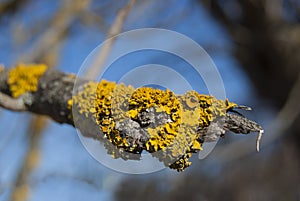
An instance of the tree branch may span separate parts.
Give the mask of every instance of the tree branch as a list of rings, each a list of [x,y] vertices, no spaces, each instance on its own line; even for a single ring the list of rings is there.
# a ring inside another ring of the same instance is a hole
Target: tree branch
[[[119,34],[122,30],[123,25],[126,19],[129,14],[131,9],[135,3],[135,0],[129,0],[126,6],[119,10],[119,11],[115,19],[115,20],[108,31],[106,38],[107,41],[103,43],[103,46],[96,57],[95,62],[91,65],[94,65],[92,67],[88,69],[85,76],[89,78],[94,78],[98,76],[100,71],[105,63],[105,61],[109,54],[111,50],[116,39],[115,36]]]
[[[9,110],[16,111],[26,111],[28,110],[27,107],[26,107],[22,97],[15,99],[14,99],[9,96],[5,94],[0,92],[0,107],[2,107]]]
[[[175,95],[172,91],[147,88],[140,88],[135,90],[133,87],[106,81],[94,82],[77,78],[73,75],[60,72],[53,69],[45,69],[45,65],[29,65],[29,71],[26,66],[21,66],[0,72],[0,92],[14,101],[23,101],[24,110],[48,116],[60,123],[66,123],[74,126],[80,130],[83,135],[102,141],[107,150],[114,158],[133,159],[139,159],[142,151],[147,151],[171,168],[182,171],[192,163],[188,161],[192,154],[200,151],[204,142],[217,140],[220,136],[224,136],[226,130],[236,133],[247,134],[251,132],[262,132],[262,127],[256,123],[238,114],[234,109],[242,109],[249,110],[248,106],[240,106],[227,100],[218,100],[211,96],[198,94],[194,91],[189,91],[184,95]]]

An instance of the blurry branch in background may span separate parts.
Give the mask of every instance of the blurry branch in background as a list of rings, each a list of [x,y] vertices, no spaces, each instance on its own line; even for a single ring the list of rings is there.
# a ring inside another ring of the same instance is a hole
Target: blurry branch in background
[[[107,33],[105,41],[106,40],[108,40],[106,42],[102,43],[102,46],[91,67],[86,71],[85,76],[85,77],[90,78],[95,78],[98,76],[102,69],[108,56],[116,39],[115,36],[121,33],[123,25],[126,19],[135,3],[135,0],[129,0],[127,5],[119,10],[119,11],[113,23]],[[106,39],[111,39],[109,40]]]
[[[24,7],[24,5],[29,1],[27,0],[5,0],[1,2],[0,3],[0,19],[3,19],[4,17],[4,15],[14,14],[18,12],[20,9]]]
[[[40,147],[39,149],[40,139],[42,134],[44,130],[47,125],[47,119],[44,117],[33,116],[31,120],[27,131],[28,139],[27,137],[28,143],[28,147],[27,152],[25,155],[24,161],[22,166],[20,170],[16,181],[14,187],[13,191],[11,195],[11,200],[14,201],[23,201],[27,200],[30,196],[30,189],[31,187],[29,183],[29,179],[33,170],[36,168],[39,162],[40,156]]]
[[[226,28],[235,44],[234,55],[242,65],[242,67],[247,73],[252,80],[255,87],[259,95],[264,98],[270,100],[270,105],[279,108],[284,104],[289,92],[287,89],[291,89],[300,69],[297,65],[300,63],[299,51],[300,47],[300,42],[299,38],[300,28],[299,24],[288,19],[284,15],[282,1],[278,0],[270,1],[264,0],[262,1],[258,0],[250,1],[246,0],[236,1],[230,1],[231,6],[225,6],[226,2],[221,3],[216,0],[198,1],[200,3],[206,2],[208,11],[211,14]],[[224,9],[229,7],[235,11]]]
[[[49,66],[55,66],[59,58],[59,53],[62,42],[67,35],[68,30],[78,15],[83,11],[88,9],[90,2],[89,0],[76,0],[71,2],[70,0],[64,0],[61,7],[54,15],[50,23],[45,30],[34,44],[32,45],[31,52],[26,52],[20,56],[19,61],[24,62],[28,61],[33,62],[41,62],[45,63]],[[38,163],[39,157],[39,142],[43,131],[47,124],[47,118],[39,116],[32,117],[28,132],[28,149],[24,159],[24,163],[19,172],[12,194],[11,199],[15,201],[27,200],[29,195],[30,187],[28,181],[31,173],[35,168]],[[22,98],[16,99],[21,107],[24,99]]]
[[[57,61],[62,40],[66,37],[68,30],[76,18],[84,17],[83,13],[87,13],[91,1],[87,0],[77,0],[75,1],[65,0],[59,10],[55,14],[46,30],[31,47],[31,51],[21,55],[19,61],[24,62],[40,62],[48,64],[48,66],[55,66]],[[25,200],[29,197],[28,190],[29,192],[28,178],[35,167],[38,160],[38,146],[43,129],[47,124],[45,117],[36,117],[31,120],[31,125],[28,132],[29,148],[24,160],[23,167],[21,167],[11,199],[16,201]],[[109,31],[107,39],[120,33],[125,19],[134,3],[134,0],[130,0],[128,4],[125,8],[121,9],[114,23]],[[2,101],[1,107],[21,111],[28,109],[24,104],[24,100],[22,97],[18,99],[13,100],[4,94],[0,94],[0,102]],[[19,1],[13,1],[9,3],[15,3]],[[105,55],[103,59],[104,61],[106,56]],[[109,50],[105,52],[108,54]],[[33,163],[33,158],[35,162]]]
[[[269,106],[280,112],[277,117],[266,129],[266,135],[262,143],[269,143],[282,134],[286,134],[290,133],[292,137],[292,142],[300,148],[300,138],[296,130],[288,132],[288,127],[299,124],[299,115],[300,109],[298,105],[300,98],[298,94],[300,90],[299,86],[299,82],[300,44],[299,33],[300,35],[299,16],[292,13],[299,13],[299,6],[291,0],[282,1],[278,0],[271,1],[263,0],[264,1],[257,0],[251,1],[245,0],[224,2],[213,0],[207,1],[197,1],[206,7],[208,12],[227,30],[235,44],[234,54],[237,59],[252,81],[258,94],[262,99],[267,100]],[[220,159],[236,159],[250,153],[248,147],[245,143],[239,142],[230,144],[230,148],[226,146],[219,146],[216,154]],[[286,11],[282,3],[291,4],[290,9],[298,12]],[[241,150],[238,152],[233,150]]]
[[[91,12],[90,10],[86,10],[81,13],[80,12],[79,20],[83,25],[88,26],[94,27],[101,32],[105,32],[107,29],[106,25],[105,27],[105,22],[102,18],[102,17],[100,13]]]
[[[284,105],[279,112],[276,119],[275,120],[272,124],[271,128],[275,128],[275,133],[279,134],[288,129],[299,116],[300,112],[300,85],[300,74],[299,72],[297,81],[296,82],[292,88],[288,96],[288,98]],[[280,128],[276,128],[276,126],[278,127]]]
[[[36,61],[40,62],[43,61],[46,56],[51,49],[56,47],[61,44],[62,41],[66,36],[68,30],[72,24],[73,20],[82,12],[88,9],[90,2],[89,0],[78,0],[72,1],[68,0],[64,0],[60,9],[56,12],[46,30],[32,46],[31,48],[31,52],[21,55],[19,61],[26,62],[32,62]],[[51,63],[50,66],[54,66]]]

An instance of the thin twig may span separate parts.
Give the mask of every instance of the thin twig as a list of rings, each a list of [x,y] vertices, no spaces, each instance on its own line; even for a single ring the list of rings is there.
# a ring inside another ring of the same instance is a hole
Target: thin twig
[[[288,129],[292,125],[295,120],[300,114],[300,93],[299,95],[300,87],[300,72],[298,78],[296,82],[292,88],[284,105],[278,114],[275,120],[265,127],[267,131],[273,131],[264,137],[264,144],[269,144],[279,137],[284,134],[284,131]],[[221,146],[218,146],[214,153],[214,157],[217,157],[217,160],[224,161],[230,161],[238,159],[250,153],[249,149],[252,150],[252,144],[246,143],[239,141],[231,142],[230,146],[225,145]],[[262,132],[258,134],[257,142],[257,146],[259,149],[259,143],[261,139]]]
[[[115,36],[119,34],[122,30],[123,25],[129,13],[135,2],[135,0],[129,0],[128,4],[124,7],[120,9],[115,19],[115,20],[109,30],[106,37],[106,42],[103,45],[90,68],[86,71],[85,75],[86,77],[91,79],[95,78],[99,75],[108,56],[116,39]],[[109,40],[107,40],[107,39],[111,39]]]
[[[17,99],[12,98],[9,96],[0,92],[0,106],[6,109],[14,111],[27,111],[27,108],[22,97],[21,97]]]
[[[260,143],[262,136],[262,135],[264,132],[264,130],[260,130],[258,134],[258,136],[256,142],[256,151],[259,152],[260,150]]]

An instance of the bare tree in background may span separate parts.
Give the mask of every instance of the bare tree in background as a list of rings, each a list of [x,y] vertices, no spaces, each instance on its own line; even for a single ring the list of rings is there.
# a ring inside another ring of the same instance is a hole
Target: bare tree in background
[[[294,103],[300,101],[300,93],[291,94],[293,88],[300,89],[297,85],[299,85],[300,70],[299,66],[300,60],[300,30],[299,17],[300,6],[297,1],[289,0],[277,0],[273,1],[265,0],[261,1],[257,0],[249,1],[245,0],[237,1],[222,1],[212,0],[210,1],[204,1],[207,9],[212,15],[228,32],[235,45],[234,54],[237,59],[241,64],[242,67],[251,79],[260,99],[265,100],[264,104],[274,107],[276,111],[280,111],[286,103],[290,103],[291,111],[289,115],[293,123],[285,135],[290,137],[290,143],[296,144],[299,149],[300,147],[299,125],[300,121],[299,115],[294,117],[293,112],[298,112],[300,108],[288,100],[295,99]]]

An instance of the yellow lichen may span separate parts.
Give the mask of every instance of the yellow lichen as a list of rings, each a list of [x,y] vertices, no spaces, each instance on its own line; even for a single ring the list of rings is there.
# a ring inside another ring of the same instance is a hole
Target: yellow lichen
[[[9,70],[7,83],[9,87],[9,89],[13,97],[15,98],[28,92],[33,92],[37,91],[38,87],[39,78],[44,74],[47,69],[47,66],[43,64],[30,64],[28,65],[20,64],[10,70]]]
[[[172,92],[168,90],[160,90],[147,87],[135,89],[131,86],[126,86],[123,84],[118,84],[103,80],[98,83],[94,82],[89,82],[84,85],[81,91],[68,102],[68,106],[75,104],[79,112],[87,117],[94,117],[104,135],[113,145],[128,152],[139,153],[141,148],[130,142],[126,135],[122,135],[116,127],[117,123],[121,123],[129,119],[137,121],[141,113],[146,111],[151,108],[157,113],[165,113],[171,120],[155,127],[145,127],[148,134],[148,139],[143,146],[143,149],[151,153],[169,166],[180,171],[192,163],[188,161],[192,153],[200,151],[203,143],[199,138],[198,129],[208,127],[212,121],[220,117],[225,116],[228,110],[237,105],[226,100],[218,100],[212,96],[202,95],[194,91],[189,91],[184,95],[176,95]],[[113,151],[114,157],[118,157],[118,154]],[[161,150],[161,154],[154,154]]]
[[[202,95],[194,91],[189,91],[184,95],[178,96],[180,103],[181,109],[179,115],[181,118],[181,122],[178,132],[172,142],[168,146],[163,153],[159,156],[160,160],[165,162],[165,164],[179,171],[183,170],[191,164],[187,159],[190,158],[191,154],[202,150],[202,143],[199,138],[199,134],[197,132],[197,128],[203,128],[209,126],[212,121],[219,117],[225,116],[228,109],[236,106],[236,104],[232,103],[227,100],[218,100],[211,96]],[[172,119],[178,117],[171,115]]]
[[[96,96],[95,94],[97,87],[98,83],[96,82],[92,82],[92,81],[83,85],[83,86],[82,90],[79,91],[76,96],[73,96],[73,99],[68,100],[68,108],[71,109],[73,104],[73,102],[75,102],[79,111],[80,114],[85,115],[85,117],[91,117],[96,113],[95,108],[95,100]]]
[[[146,87],[144,88],[140,88],[135,91],[129,101],[129,103],[131,108],[129,113],[135,115],[129,116],[133,119],[136,119],[137,114],[149,108],[154,107],[156,110],[156,112],[164,112],[169,115],[173,114],[178,116],[179,118],[174,119],[173,122],[168,122],[164,125],[158,127],[154,129],[150,128],[147,129],[150,136],[149,140],[146,144],[146,150],[150,152],[157,151],[161,149],[165,149],[173,140],[177,133],[181,122],[180,115],[180,103],[178,99],[173,92],[168,90],[164,91],[162,90]]]

